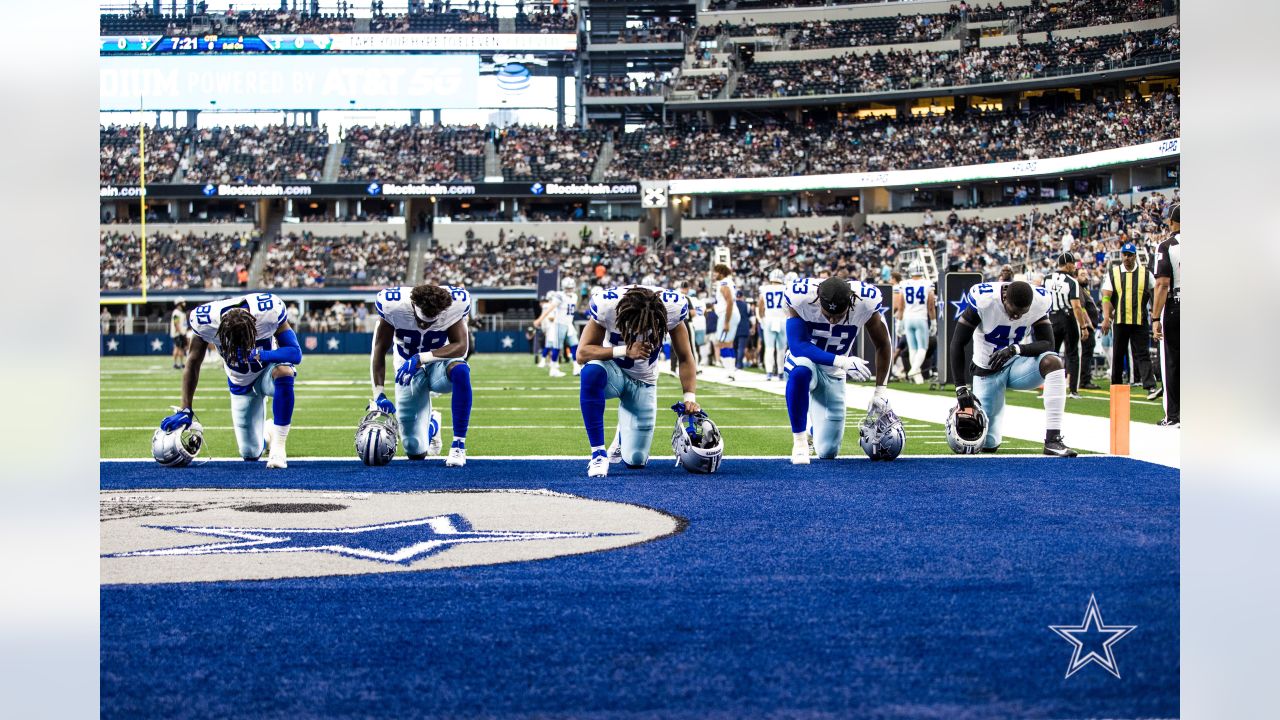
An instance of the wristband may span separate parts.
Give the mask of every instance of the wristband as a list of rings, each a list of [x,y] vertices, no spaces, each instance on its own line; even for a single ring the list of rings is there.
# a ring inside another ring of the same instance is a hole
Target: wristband
[[[437,360],[437,359],[432,352],[425,352],[419,354],[419,359],[422,364],[426,364]]]
[[[682,402],[696,402],[696,394],[693,392],[684,392],[682,398]]]
[[[1013,349],[1013,353],[1016,355],[1021,355],[1021,345],[1019,344],[1016,344],[1012,345]]]
[[[374,385],[372,389],[373,389],[373,399],[376,401],[379,396],[385,396],[385,389],[383,385]]]
[[[613,357],[616,359],[621,359],[626,357],[627,349],[625,345],[613,346]]]
[[[886,387],[882,385],[877,385],[874,390],[873,395],[873,401],[878,400],[883,398]]]

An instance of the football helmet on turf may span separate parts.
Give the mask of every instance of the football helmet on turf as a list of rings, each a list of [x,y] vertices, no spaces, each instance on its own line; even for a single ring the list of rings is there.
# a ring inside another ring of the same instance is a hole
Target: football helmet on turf
[[[189,425],[170,431],[158,429],[153,432],[152,449],[154,459],[164,467],[184,467],[190,464],[203,448],[203,432],[202,425],[193,419]]]
[[[952,407],[948,415],[945,426],[948,445],[956,454],[975,454],[981,451],[987,436],[988,428],[988,419],[980,404],[975,400],[974,406],[971,411],[962,411],[959,405]]]
[[[723,439],[718,429],[705,412],[688,413],[681,402],[671,407],[678,415],[672,437],[672,445],[677,465],[693,473],[714,473],[718,469],[723,455],[724,447]]]
[[[902,422],[891,408],[887,400],[881,398],[876,400],[860,427],[859,436],[859,444],[871,460],[892,460],[900,455],[905,445],[905,433]]]
[[[355,435],[355,451],[364,464],[371,466],[380,466],[388,464],[395,456],[400,431],[398,421],[394,415],[384,412],[375,405],[371,405],[359,426]]]

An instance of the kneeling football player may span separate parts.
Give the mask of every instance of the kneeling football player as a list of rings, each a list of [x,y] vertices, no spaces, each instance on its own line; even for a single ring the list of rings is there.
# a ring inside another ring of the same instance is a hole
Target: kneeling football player
[[[270,450],[266,468],[287,468],[286,444],[294,406],[295,365],[301,362],[302,354],[296,335],[288,324],[285,302],[273,294],[261,293],[215,301],[196,307],[190,312],[189,325],[196,335],[191,340],[183,378],[182,409],[162,421],[160,428],[168,433],[191,425],[194,415],[192,408],[202,363],[208,347],[213,345],[222,355],[230,393],[232,418],[239,454],[246,461],[260,458],[269,439]],[[264,437],[266,397],[272,397],[273,428],[269,438]]]
[[[870,409],[881,403],[887,406],[884,390],[890,367],[891,345],[887,328],[879,312],[882,300],[880,291],[872,284],[832,277],[819,282],[815,279],[799,278],[786,285],[784,299],[788,309],[786,327],[789,347],[784,363],[787,408],[793,436],[792,464],[810,463],[809,428],[813,428],[813,444],[819,458],[828,459],[837,457],[843,438],[846,414],[845,391],[846,377],[862,382],[872,377],[868,365],[853,353],[859,332],[865,328],[876,349],[876,386]]]
[[[445,464],[450,467],[463,467],[466,462],[465,440],[472,406],[472,391],[469,367],[466,358],[469,345],[468,317],[471,303],[469,292],[459,287],[424,284],[416,287],[391,287],[378,293],[375,304],[380,317],[374,336],[371,358],[371,376],[374,401],[382,411],[396,414],[401,429],[404,451],[410,460],[420,460],[430,455],[438,455],[442,447],[440,413],[431,409],[431,393],[451,394],[453,438]],[[385,357],[394,342],[396,402],[392,403],[385,394]]]
[[[689,301],[677,292],[657,287],[636,285],[612,288],[593,298],[586,314],[589,319],[582,333],[576,359],[584,365],[580,375],[580,406],[591,451],[588,477],[607,477],[610,462],[624,462],[633,469],[647,464],[657,410],[657,364],[664,341],[668,335],[677,358],[686,413],[697,413],[700,408],[696,401],[696,365],[688,331],[684,323],[689,311]],[[606,452],[604,436],[604,418],[606,399],[619,399],[617,431],[611,448]]]
[[[1053,302],[1043,288],[1035,288],[1025,281],[980,283],[971,288],[966,299],[969,306],[962,313],[950,345],[951,375],[961,383],[966,376],[965,345],[973,339],[972,388],[962,384],[957,386],[957,405],[953,421],[964,435],[966,425],[980,429],[975,402],[986,416],[986,435],[979,449],[986,453],[995,453],[1002,441],[1001,424],[1006,389],[1034,389],[1042,385],[1046,420],[1044,455],[1074,457],[1078,453],[1064,444],[1061,432],[1066,396],[1064,361],[1053,351],[1055,342],[1048,311]],[[1033,339],[1023,343],[1029,329]]]

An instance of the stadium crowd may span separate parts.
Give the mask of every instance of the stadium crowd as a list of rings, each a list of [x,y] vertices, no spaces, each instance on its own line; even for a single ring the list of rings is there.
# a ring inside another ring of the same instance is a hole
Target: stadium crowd
[[[860,55],[850,53],[828,58],[772,63],[756,62],[739,78],[734,96],[746,98],[856,93],[929,87],[945,87],[1009,81],[1053,74],[1098,71],[1121,64],[1179,52],[1179,30],[1176,25],[1161,30],[1083,38],[1054,38],[1042,43],[976,48],[965,51],[882,51]]]
[[[106,185],[138,185],[140,161],[146,160],[146,183],[171,181],[185,154],[191,137],[191,130],[184,128],[147,128],[145,132],[145,158],[139,156],[139,130],[137,126],[111,126],[100,126],[100,183]]]
[[[344,180],[392,180],[404,182],[444,181],[477,181],[483,178],[485,147],[488,135],[486,128],[478,126],[441,126],[423,125],[385,126],[353,126],[345,131],[343,139],[345,146],[338,177]]]
[[[282,180],[300,180],[319,181],[322,177],[328,146],[328,135],[323,127],[273,125],[261,127],[252,126],[207,128],[195,131],[192,137],[194,147],[189,163],[185,158],[181,161],[187,183],[230,182],[259,184]]]
[[[152,289],[229,288],[246,286],[248,277],[248,267],[260,241],[254,234],[205,233],[201,235],[149,234],[147,246],[147,265],[148,287]],[[103,230],[100,234],[100,290],[136,289],[141,287],[141,239],[137,234]]]
[[[262,286],[274,288],[308,288],[359,285],[396,285],[404,280],[408,265],[408,243],[403,237],[388,233],[363,233],[358,236],[318,236],[306,231],[300,234],[291,232],[283,235],[268,247],[262,278]]]
[[[605,138],[601,133],[570,128],[511,125],[496,133],[495,142],[505,179],[520,181],[584,182],[590,180]]]

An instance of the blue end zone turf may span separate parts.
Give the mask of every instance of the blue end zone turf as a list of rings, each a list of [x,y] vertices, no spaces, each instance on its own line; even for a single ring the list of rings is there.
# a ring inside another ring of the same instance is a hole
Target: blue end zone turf
[[[456,570],[295,580],[102,587],[102,712],[108,718],[243,717],[247,718],[505,716],[538,717],[1170,717],[1179,715],[1178,471],[1117,458],[903,458],[891,463],[845,460],[794,468],[784,461],[726,460],[717,476],[690,476],[662,458],[643,471],[614,470],[606,480],[587,480],[583,461],[474,460],[457,472],[435,463],[368,468],[357,463],[291,461],[287,471],[266,471],[260,464],[218,463],[173,472],[148,463],[102,463],[102,489],[197,487],[386,490],[540,488],[655,507],[689,520],[685,532],[654,542],[595,554]],[[1137,625],[1113,647],[1120,679],[1091,664],[1064,680],[1073,648],[1047,626],[1080,623],[1092,594],[1107,624]]]

